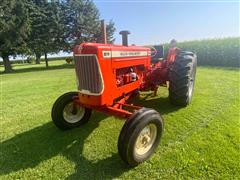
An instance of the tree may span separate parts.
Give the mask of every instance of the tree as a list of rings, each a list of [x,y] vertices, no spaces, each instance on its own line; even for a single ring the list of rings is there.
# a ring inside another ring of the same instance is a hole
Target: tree
[[[108,23],[106,27],[107,35],[107,39],[108,43],[112,43],[111,44],[115,42],[114,34],[116,30],[115,25],[113,21],[114,20],[110,20],[110,22]]]
[[[35,55],[36,57],[36,63],[39,63],[41,55],[44,55],[45,57],[46,66],[48,66],[47,55],[49,53],[59,52],[60,50],[69,51],[75,46],[73,45],[79,44],[85,41],[96,41],[100,34],[100,30],[99,12],[94,3],[90,0],[64,0],[60,1],[38,0],[32,0],[35,6],[31,11],[31,17],[32,21],[31,26],[32,30],[29,39],[28,46]],[[115,30],[113,21],[107,26],[107,30],[110,36],[109,40],[110,42],[114,39],[112,36]]]
[[[61,44],[62,44],[63,24],[61,24],[62,20],[61,19],[61,10],[60,5],[57,1],[37,0],[33,0],[34,6],[36,6],[32,9],[31,13],[32,23],[31,25],[32,29],[29,40],[28,45],[32,52],[35,54],[36,58],[36,63],[39,64],[41,55],[45,56],[46,67],[48,67],[48,63],[47,54],[50,53],[57,52],[62,49]]]
[[[48,3],[45,9],[45,13],[46,17],[45,22],[46,31],[45,36],[45,41],[43,49],[44,57],[45,57],[46,67],[48,67],[48,61],[47,54],[50,53],[56,53],[60,51],[63,47],[63,25],[61,19],[61,10],[58,2],[53,1],[53,2]]]
[[[27,43],[28,47],[35,56],[36,60],[36,64],[40,64],[40,60],[42,53],[42,47],[44,42],[43,35],[45,30],[43,24],[44,24],[45,16],[43,8],[47,2],[45,0],[41,1],[38,0],[34,1],[34,0],[32,1],[33,5],[30,11],[31,23],[31,32]]]
[[[100,22],[99,17],[99,12],[92,0],[20,0],[22,1],[14,0],[2,0],[0,4],[0,54],[3,59],[6,73],[12,70],[11,64],[9,60],[9,56],[13,56],[19,54],[35,54],[36,58],[36,63],[40,63],[41,54],[45,56],[46,67],[48,65],[47,54],[52,53],[56,53],[61,50],[68,51],[72,49],[74,45],[79,44],[85,41],[92,42],[98,40],[101,34]],[[113,35],[115,30],[114,24],[111,20],[107,26],[108,42],[110,43],[114,41]]]
[[[62,2],[62,8],[64,23],[65,32],[64,34],[65,50],[70,50],[72,49],[74,45],[79,44],[83,42],[91,42],[95,41],[99,42],[101,38],[101,29],[100,18],[99,12],[93,1],[89,0],[66,0]],[[109,43],[113,43],[115,39],[114,38],[113,36],[116,29],[115,29],[113,21],[111,20],[109,24],[107,26],[107,39]]]
[[[64,19],[64,25],[65,31],[64,35],[65,45],[65,50],[70,50],[75,45],[81,43],[85,41],[95,41],[96,39],[96,34],[98,34],[100,22],[99,19],[99,12],[94,3],[90,0],[67,0],[62,3],[62,7]]]
[[[5,71],[6,72],[11,72],[12,70],[11,61],[10,63],[9,56],[11,55],[15,55],[21,53],[27,52],[27,49],[26,40],[29,34],[30,30],[30,22],[28,14],[28,8],[27,4],[24,0],[20,1],[12,0],[2,0],[0,4],[0,54],[3,60]]]

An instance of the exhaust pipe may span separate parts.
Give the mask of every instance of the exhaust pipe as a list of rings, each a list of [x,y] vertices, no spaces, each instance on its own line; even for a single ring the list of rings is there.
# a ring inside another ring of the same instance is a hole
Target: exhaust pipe
[[[102,32],[101,37],[101,43],[106,44],[107,44],[107,38],[106,25],[104,20],[101,20],[101,34]]]
[[[128,46],[128,36],[130,33],[130,31],[129,31],[126,30],[122,31],[118,34],[122,35],[122,45],[124,46]]]

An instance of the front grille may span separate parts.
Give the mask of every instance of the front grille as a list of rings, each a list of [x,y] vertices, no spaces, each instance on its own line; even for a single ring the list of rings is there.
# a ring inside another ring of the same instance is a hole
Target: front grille
[[[75,57],[74,56],[76,73],[78,81],[78,90],[83,93],[88,94],[94,94],[98,95],[102,92],[103,88],[103,82],[99,66],[98,60],[96,56],[97,55],[80,55]]]

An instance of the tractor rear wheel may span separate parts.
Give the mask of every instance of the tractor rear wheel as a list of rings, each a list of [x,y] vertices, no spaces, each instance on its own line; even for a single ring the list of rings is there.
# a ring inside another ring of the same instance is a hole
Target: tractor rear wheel
[[[182,51],[177,55],[176,59],[173,63],[170,68],[169,77],[169,98],[171,103],[175,105],[183,106],[187,106],[191,102],[193,94],[194,88],[196,71],[197,61],[197,57],[194,53]]]
[[[86,123],[89,121],[91,114],[91,109],[85,108],[80,106],[76,104],[74,104],[73,98],[79,95],[78,94],[77,92],[68,92],[59,97],[55,102],[52,108],[51,116],[54,123],[59,129],[65,130],[74,128]]]
[[[157,147],[160,141],[163,131],[163,121],[159,113],[152,109],[147,108],[143,108],[134,113],[125,123],[121,131],[118,141],[118,148],[119,154],[123,161],[124,161],[131,166],[135,166],[141,163],[149,158],[153,154]]]

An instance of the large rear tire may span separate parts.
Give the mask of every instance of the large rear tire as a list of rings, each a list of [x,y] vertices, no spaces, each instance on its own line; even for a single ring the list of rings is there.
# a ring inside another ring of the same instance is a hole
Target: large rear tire
[[[163,121],[159,113],[152,109],[147,108],[143,108],[134,113],[125,123],[123,127],[119,136],[118,143],[118,151],[120,156],[124,162],[131,166],[135,166],[141,163],[149,158],[155,151],[159,144],[163,131]]]
[[[74,128],[84,124],[88,122],[90,118],[91,114],[91,109],[85,108],[80,106],[76,104],[74,104],[73,98],[79,95],[78,94],[77,92],[68,92],[59,97],[55,102],[52,108],[51,116],[54,123],[59,129],[65,130]]]
[[[169,98],[171,103],[175,105],[183,106],[187,106],[191,102],[193,94],[194,88],[196,71],[197,61],[197,57],[194,53],[182,51],[176,56],[176,60],[173,63],[170,68],[169,79]]]

